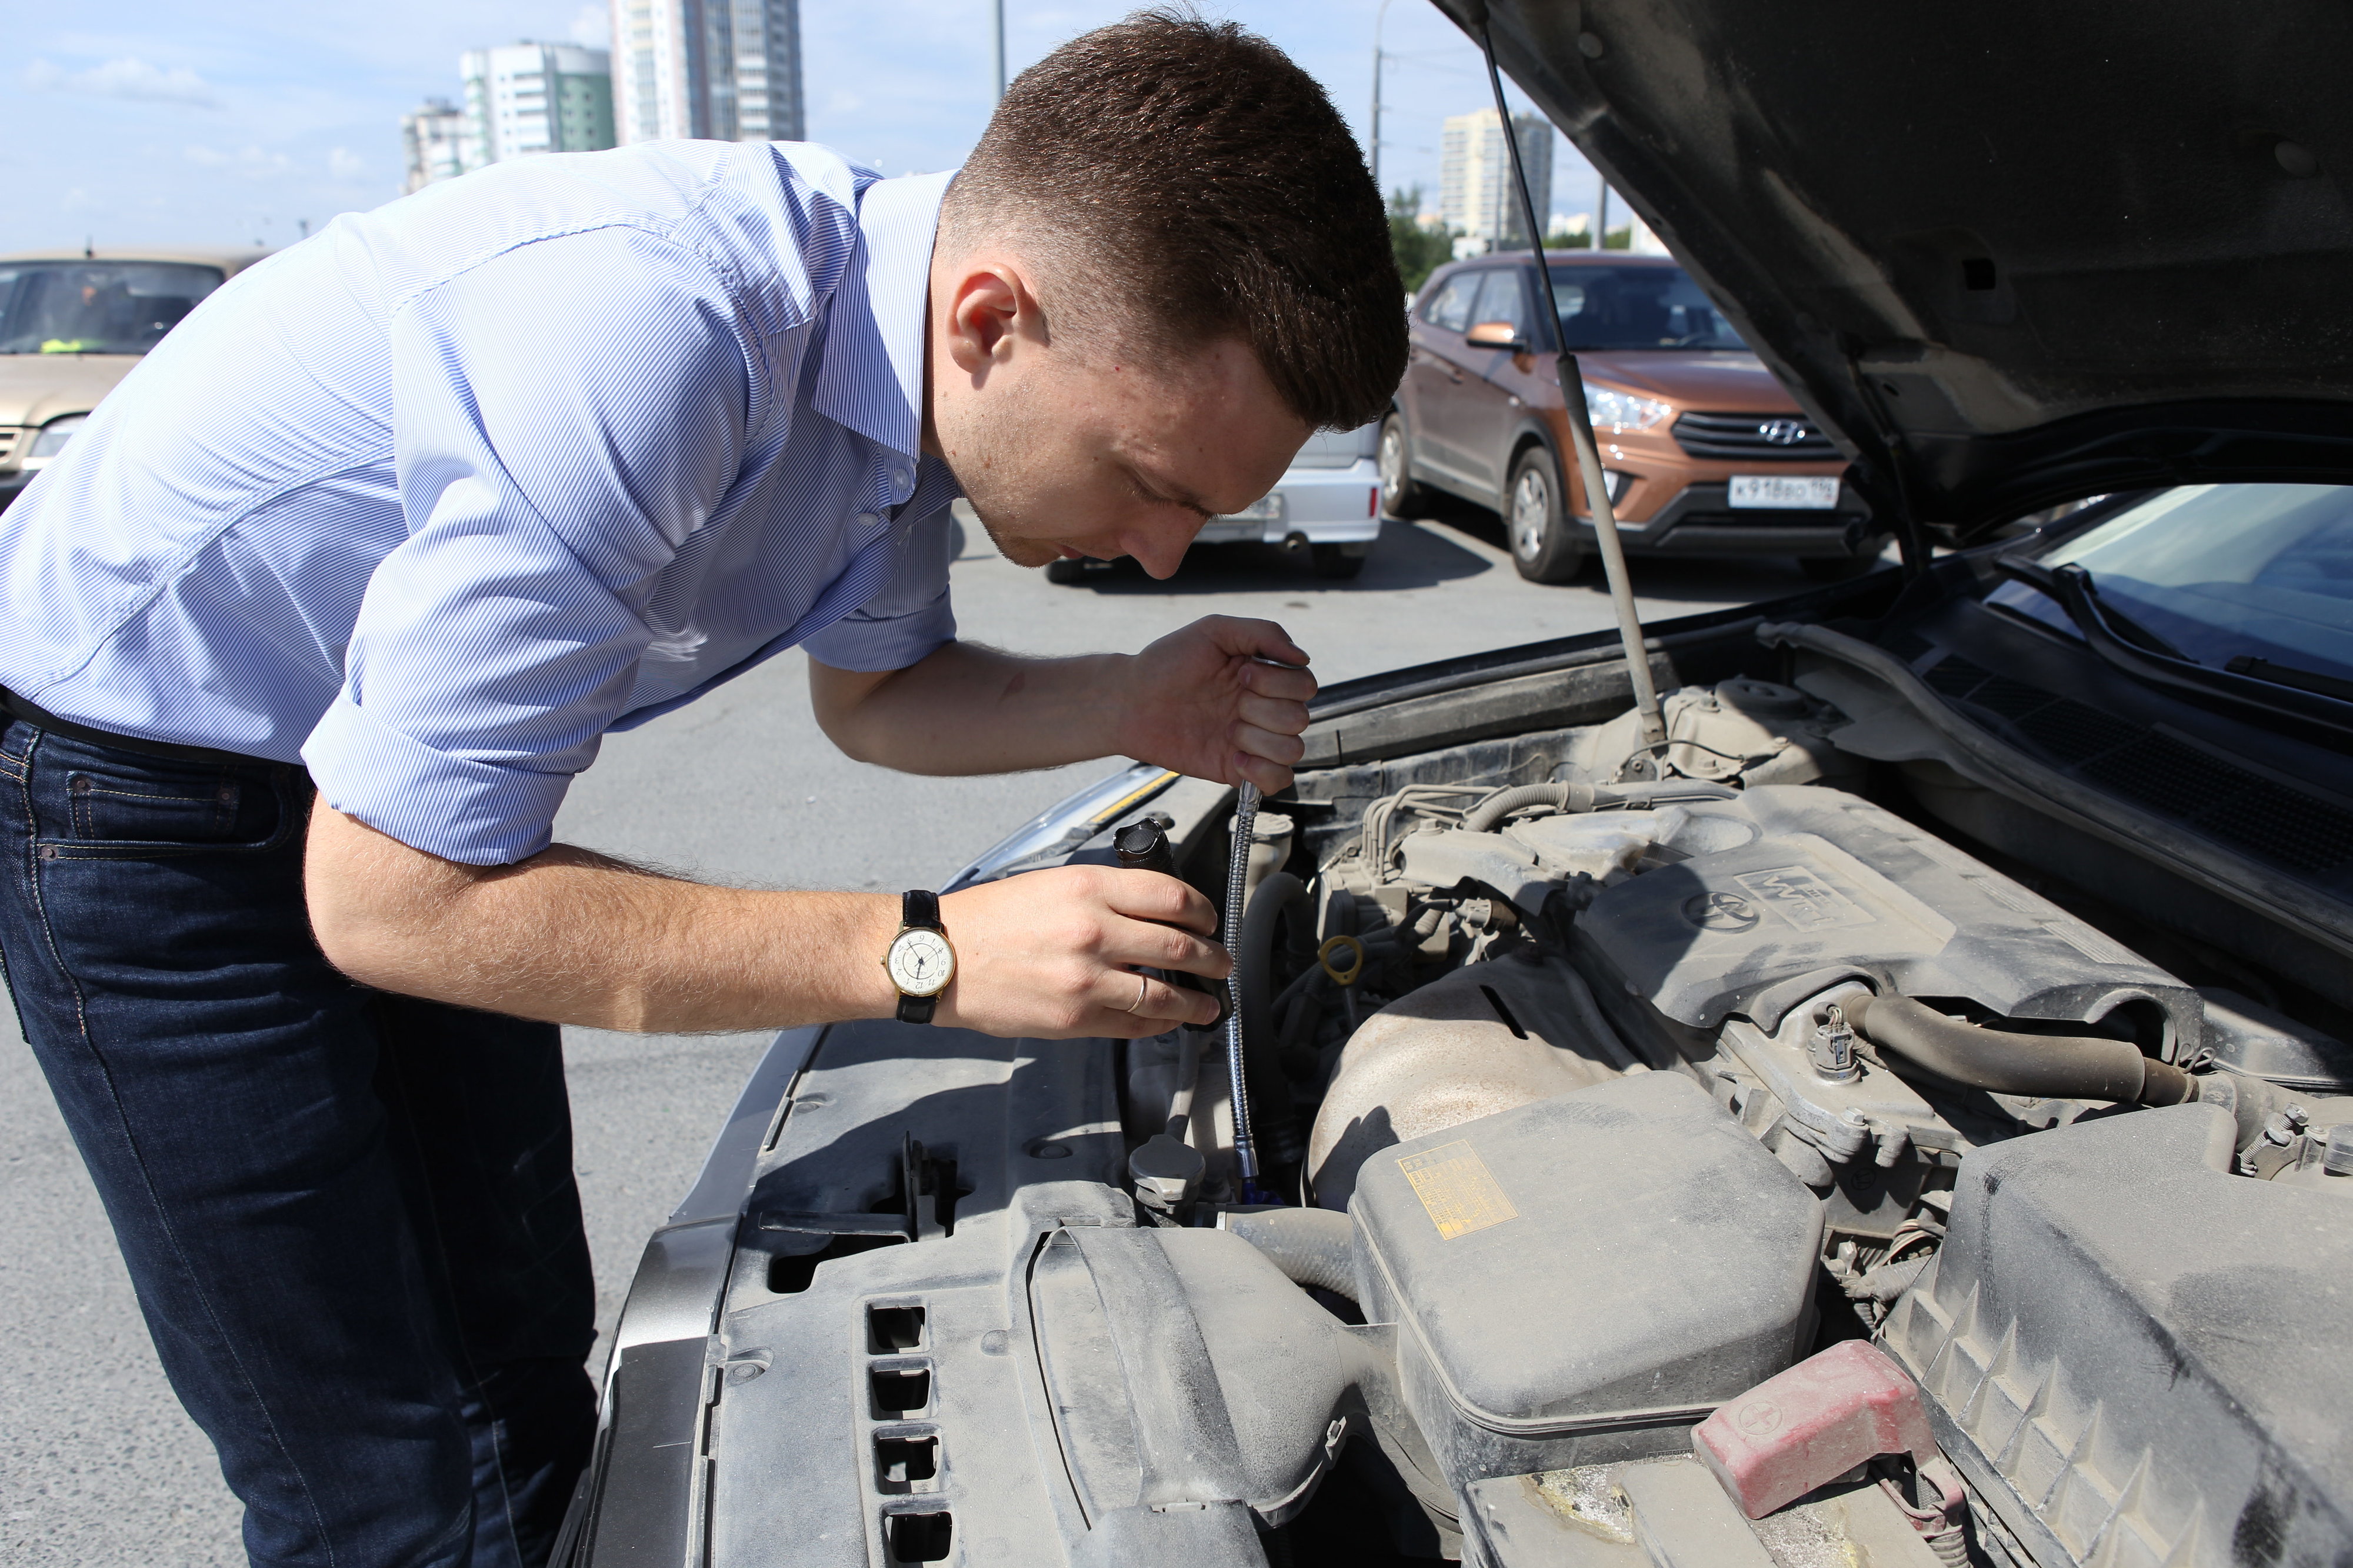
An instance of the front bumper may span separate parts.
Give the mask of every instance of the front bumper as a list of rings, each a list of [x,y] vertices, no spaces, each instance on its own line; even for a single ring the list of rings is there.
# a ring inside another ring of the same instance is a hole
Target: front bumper
[[[1378,510],[1379,479],[1376,462],[1366,458],[1343,468],[1292,468],[1261,505],[1267,515],[1213,518],[1196,537],[1196,543],[1261,542],[1282,544],[1297,537],[1312,544],[1366,542],[1377,539],[1380,528]]]
[[[1719,481],[1690,484],[1646,521],[1620,522],[1620,537],[1630,555],[1767,555],[1832,559],[1876,555],[1884,546],[1890,531],[1875,523],[1864,500],[1849,486],[1841,484],[1837,508],[1825,510],[1775,510],[1730,507],[1727,483]],[[1589,542],[1595,535],[1589,517],[1576,519],[1580,534]]]

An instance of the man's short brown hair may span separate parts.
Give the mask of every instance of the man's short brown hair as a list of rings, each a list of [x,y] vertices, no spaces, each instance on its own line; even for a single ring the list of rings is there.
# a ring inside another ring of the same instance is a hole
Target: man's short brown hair
[[[1271,43],[1237,26],[1168,9],[1147,11],[1075,38],[1022,73],[1010,87],[943,205],[943,243],[970,247],[995,238],[1031,246],[1055,295],[1045,299],[1050,323],[1095,331],[1100,300],[1118,319],[1104,322],[1128,348],[1184,358],[1218,336],[1246,341],[1290,409],[1316,428],[1349,428],[1382,416],[1402,374],[1408,352],[1402,291],[1381,202],[1355,139],[1320,86]]]

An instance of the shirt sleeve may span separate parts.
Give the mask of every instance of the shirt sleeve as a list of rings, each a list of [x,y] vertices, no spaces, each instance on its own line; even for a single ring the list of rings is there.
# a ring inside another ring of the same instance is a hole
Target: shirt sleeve
[[[346,654],[343,687],[302,751],[326,803],[420,850],[467,864],[507,864],[543,849],[572,776],[593,762],[603,732],[628,701],[649,634],[640,611],[652,578],[709,516],[739,469],[754,377],[727,295],[713,273],[683,247],[640,231],[617,227],[563,237],[512,250],[425,292],[395,311],[388,329],[396,471],[409,536],[373,573]]]
[[[944,505],[902,530],[897,560],[888,583],[862,606],[803,642],[806,651],[819,662],[839,669],[866,672],[906,668],[956,637],[948,575],[954,547],[954,523],[949,507]]]

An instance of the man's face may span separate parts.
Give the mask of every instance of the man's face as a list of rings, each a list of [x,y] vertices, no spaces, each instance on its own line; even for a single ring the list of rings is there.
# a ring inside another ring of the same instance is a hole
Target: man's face
[[[1051,332],[1024,279],[1006,266],[934,268],[928,448],[947,460],[996,545],[1017,564],[1038,567],[1060,557],[1134,558],[1153,577],[1169,577],[1207,518],[1243,509],[1271,490],[1311,431],[1282,401],[1253,353],[1240,340],[1212,340],[1175,363],[1145,363],[1109,342],[1079,342]]]

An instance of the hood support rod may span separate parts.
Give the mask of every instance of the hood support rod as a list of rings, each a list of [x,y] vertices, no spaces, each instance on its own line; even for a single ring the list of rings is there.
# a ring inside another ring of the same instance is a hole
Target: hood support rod
[[[1519,201],[1546,305],[1546,317],[1558,346],[1555,369],[1577,465],[1595,531],[1639,717],[1641,746],[1620,771],[1621,780],[1645,780],[1660,778],[1667,737],[1631,586],[1626,560],[1594,435],[1578,362],[1566,345],[1554,285],[1543,247],[1543,228],[1536,213],[1495,57],[1489,20],[1482,15],[1479,33]],[[1595,235],[1597,250],[1604,237]]]

